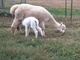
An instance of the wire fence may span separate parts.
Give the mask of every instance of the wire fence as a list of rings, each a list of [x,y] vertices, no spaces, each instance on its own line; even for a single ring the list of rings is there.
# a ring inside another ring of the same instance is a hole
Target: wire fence
[[[79,3],[80,5],[80,0],[0,0],[0,13],[3,12],[7,11],[8,10],[4,8],[9,8],[13,5],[15,4],[28,3],[36,5],[38,5],[51,8],[63,8],[65,13],[65,17],[68,17],[66,16],[70,15],[72,20],[72,15],[76,13],[76,14],[80,15],[79,9],[80,11],[80,7]],[[74,10],[74,11],[73,12],[73,10]]]
[[[26,3],[26,0],[0,0],[0,8],[6,8],[18,3]]]

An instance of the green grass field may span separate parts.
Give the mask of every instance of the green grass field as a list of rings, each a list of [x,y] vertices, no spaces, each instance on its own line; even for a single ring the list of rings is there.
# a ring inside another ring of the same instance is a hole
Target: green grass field
[[[75,11],[74,14],[75,18],[74,16],[73,19],[72,24],[69,18],[65,19],[63,9],[59,9],[47,8],[51,13],[52,14],[54,15],[55,19],[59,22],[63,21],[66,24],[67,28],[67,29],[64,35],[60,34],[62,33],[57,32],[55,28],[52,27],[50,23],[46,22],[46,33],[47,37],[46,38],[42,38],[39,34],[39,38],[37,39],[34,38],[34,36],[33,32],[31,32],[29,37],[27,38],[23,35],[25,34],[21,34],[19,31],[15,36],[11,33],[10,26],[12,22],[12,21],[9,17],[9,21],[8,19],[4,17],[5,18],[0,17],[0,60],[80,60],[80,17],[78,17],[79,14],[80,16],[80,11],[76,10],[73,11]],[[24,28],[22,28],[23,30],[24,32]],[[79,13],[77,13],[78,11]]]

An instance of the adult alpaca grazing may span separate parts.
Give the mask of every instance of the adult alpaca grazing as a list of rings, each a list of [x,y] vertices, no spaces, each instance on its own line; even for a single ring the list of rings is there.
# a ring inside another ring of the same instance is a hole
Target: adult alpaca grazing
[[[37,19],[34,17],[28,17],[24,19],[23,18],[22,24],[25,28],[25,36],[28,37],[29,36],[30,28],[32,28],[35,34],[35,38],[38,38],[38,32],[40,32],[42,37],[44,36],[42,30],[39,26],[39,23],[38,19]]]
[[[49,21],[56,29],[63,33],[65,32],[66,26],[62,23],[58,23],[54,18],[45,8],[41,6],[37,6],[29,4],[15,4],[17,5],[13,5],[10,9],[10,13],[13,15],[15,15],[15,17],[11,26],[12,31],[14,32],[17,27],[19,26],[20,22],[24,17],[28,17],[32,16],[38,19],[40,23],[40,26],[44,32],[45,35],[45,21]]]

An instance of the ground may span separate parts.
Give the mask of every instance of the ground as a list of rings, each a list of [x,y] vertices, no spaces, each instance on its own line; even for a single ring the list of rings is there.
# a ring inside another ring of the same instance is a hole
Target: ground
[[[0,19],[0,59],[3,60],[79,60],[80,58],[80,23],[79,19],[80,19],[79,17],[74,18],[72,24],[71,21],[69,19],[65,21],[65,18],[63,17],[58,17],[60,16],[56,17],[54,17],[58,20],[59,22],[59,20],[64,22],[66,24],[67,28],[65,34],[63,35],[60,33],[56,31],[56,29],[51,26],[50,23],[47,22],[46,25],[46,33],[47,37],[46,38],[42,38],[39,34],[39,38],[37,39],[34,38],[34,36],[33,32],[31,32],[29,37],[27,38],[24,36],[25,35],[18,32],[16,35],[13,35],[11,32],[10,26],[12,22],[12,18],[0,17],[1,21]]]

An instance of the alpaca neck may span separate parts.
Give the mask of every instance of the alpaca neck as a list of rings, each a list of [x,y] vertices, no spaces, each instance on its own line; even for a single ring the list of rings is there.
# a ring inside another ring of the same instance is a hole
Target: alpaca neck
[[[52,25],[56,28],[58,28],[60,25],[61,24],[57,22],[51,14],[51,18],[50,21]]]

